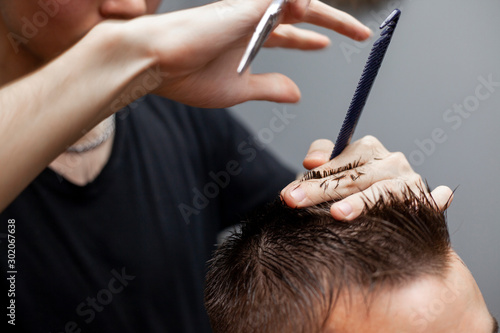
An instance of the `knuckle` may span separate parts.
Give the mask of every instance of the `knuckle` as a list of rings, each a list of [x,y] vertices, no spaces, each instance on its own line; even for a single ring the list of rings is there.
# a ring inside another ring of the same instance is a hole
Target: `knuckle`
[[[381,193],[390,193],[394,194],[399,193],[402,189],[402,188],[401,184],[391,181],[387,182],[386,182],[382,185],[382,189]]]
[[[391,152],[393,153],[389,153],[389,154],[385,160],[389,165],[393,166],[397,166],[399,173],[404,173],[413,172],[413,171],[405,155],[401,152]]]
[[[364,146],[371,147],[378,147],[382,146],[382,145],[379,140],[375,137],[371,135],[365,135],[360,141]]]
[[[408,162],[405,156],[402,152],[392,152],[391,154],[390,152],[388,158],[393,161],[395,162],[404,163],[408,163]]]
[[[415,184],[423,189],[425,189],[425,184],[421,176],[420,175],[415,173],[410,178],[410,182]]]

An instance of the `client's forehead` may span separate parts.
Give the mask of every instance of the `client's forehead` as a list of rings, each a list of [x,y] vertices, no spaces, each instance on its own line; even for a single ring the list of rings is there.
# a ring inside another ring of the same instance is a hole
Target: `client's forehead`
[[[467,333],[471,332],[484,333],[493,333],[493,320],[488,311],[481,293],[474,279],[469,271],[456,255],[452,255],[450,266],[444,277],[434,276],[423,277],[402,287],[396,289],[379,291],[371,298],[367,298],[360,293],[355,292],[339,300],[327,324],[328,328],[324,332],[339,333],[373,333],[377,332],[392,333]]]

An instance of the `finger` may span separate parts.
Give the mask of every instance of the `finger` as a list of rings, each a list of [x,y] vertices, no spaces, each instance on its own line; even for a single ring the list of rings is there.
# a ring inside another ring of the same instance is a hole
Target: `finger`
[[[350,195],[364,190],[368,188],[375,182],[374,177],[379,181],[387,179],[391,179],[391,175],[387,174],[381,174],[373,175],[362,173],[360,168],[355,168],[323,178],[317,179],[311,179],[306,181],[300,180],[293,182],[284,189],[281,194],[284,201],[291,207],[302,208],[311,206],[328,201],[340,200]]]
[[[340,155],[335,158],[330,162],[333,164],[340,164],[352,162],[360,159],[363,164],[370,160],[382,159],[390,155],[389,151],[387,150],[377,138],[370,135],[368,135],[347,146]]]
[[[246,87],[247,91],[245,98],[242,102],[249,100],[263,100],[281,103],[295,103],[299,101],[301,96],[300,91],[296,84],[289,78],[279,73],[267,73],[263,74],[253,74],[250,76],[248,86]]]
[[[386,184],[382,181],[395,180],[403,184],[407,183],[411,186],[422,183],[420,176],[413,172],[410,165],[401,153],[390,153],[385,157],[374,161],[370,156],[366,157],[362,157],[356,161],[349,160],[348,164],[340,164],[335,169],[330,162],[314,170],[316,176],[312,172],[306,173],[305,180],[303,179],[290,184],[281,193],[284,200],[290,207],[306,207],[327,201],[334,200],[340,200],[358,192],[363,191],[375,184]],[[339,159],[344,158],[343,153],[331,162]],[[402,188],[394,188],[394,191],[403,192]],[[317,178],[318,172],[321,177]],[[308,175],[314,175],[313,177],[308,177]]]
[[[372,33],[370,29],[352,16],[342,11],[338,10],[319,1],[315,1],[310,4],[304,18],[304,22],[312,23],[335,31],[341,34],[358,41],[362,41],[368,39]]]
[[[361,191],[372,185],[374,181],[370,177],[373,175],[366,175],[365,179],[360,182],[360,173],[359,168],[333,174],[329,176],[322,178],[304,180],[304,178],[293,182],[281,191],[281,195],[285,202],[291,207],[302,208],[333,200],[340,200],[353,193]],[[387,180],[391,177],[387,175]]]
[[[454,198],[453,192],[449,187],[445,186],[439,186],[431,192],[431,195],[439,209],[442,211],[446,210],[451,204],[452,200],[453,202],[453,196]]]
[[[359,216],[363,211],[365,207],[365,201],[362,199],[366,199],[359,193],[350,197],[335,203],[332,205],[330,211],[333,218],[340,221],[349,221]]]
[[[331,206],[331,215],[337,220],[350,221],[360,216],[363,212],[365,208],[370,208],[375,203],[386,196],[388,192],[396,196],[403,196],[406,191],[410,188],[417,196],[423,191],[428,194],[425,190],[421,181],[416,181],[412,186],[400,180],[392,179],[390,180],[382,181],[363,191],[352,195],[342,200],[335,203]],[[448,186],[440,186],[430,193],[438,208],[442,211],[447,210],[453,199],[453,192]]]
[[[284,24],[286,25],[279,25],[270,36],[264,45],[266,47],[277,47],[298,49],[305,50],[312,50],[326,48],[330,43],[329,38],[323,35],[313,31],[297,28],[291,25]]]
[[[337,157],[314,170],[323,176],[326,171],[328,176],[321,179],[317,177],[309,177],[304,181],[297,181],[290,184],[282,190],[281,194],[285,202],[292,207],[305,207],[323,202],[327,200],[338,200],[369,187],[376,182],[383,180],[397,178],[406,175],[416,175],[402,153],[389,153],[379,140],[372,136],[366,136],[347,146],[345,150]]]
[[[314,142],[311,146],[308,153],[303,163],[307,169],[318,168],[319,171],[337,169],[349,165],[349,164],[359,166],[364,164],[371,160],[376,161],[380,161],[388,157],[392,157],[385,163],[394,163],[386,166],[394,168],[396,167],[399,172],[403,171],[408,172],[412,171],[404,155],[397,153],[391,153],[382,145],[378,139],[372,136],[368,135],[347,146],[342,153],[331,161],[329,160],[334,146],[333,142],[326,140],[318,140],[318,143]],[[309,155],[315,150],[319,150],[318,157],[312,156],[318,161],[313,161],[309,165]],[[406,165],[407,169],[401,167]]]
[[[290,8],[290,12],[292,16],[293,17],[299,20],[306,14],[308,7],[310,4],[311,0],[289,0]]]
[[[333,217],[337,220],[351,221],[359,216],[365,208],[370,208],[375,203],[386,196],[388,192],[395,196],[402,195],[408,189],[406,183],[400,180],[392,179],[381,181],[367,189],[357,193],[355,193],[333,204],[330,209]]]
[[[312,206],[319,203],[335,200],[341,198],[341,196],[332,191],[327,192],[322,190],[320,181],[310,181],[306,182],[299,180],[297,180],[288,185],[281,193],[282,200],[289,206],[295,208],[302,208]]]
[[[371,30],[356,19],[350,15],[342,11],[336,9],[317,0],[312,0],[306,10],[300,18],[301,21],[324,27],[335,31],[348,37],[358,41],[365,40],[370,37],[372,33]],[[284,23],[294,23],[298,22],[296,12],[291,12],[288,17],[286,15],[285,18]]]
[[[313,142],[311,145],[303,162],[303,166],[307,169],[310,170],[320,166],[328,162],[329,162],[330,157],[333,150],[334,145],[332,141],[325,139],[321,139]]]

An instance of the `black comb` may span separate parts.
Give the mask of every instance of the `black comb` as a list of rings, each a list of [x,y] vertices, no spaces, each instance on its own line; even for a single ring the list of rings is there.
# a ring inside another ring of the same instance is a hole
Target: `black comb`
[[[380,29],[386,28],[381,33],[380,38],[375,42],[373,46],[359,82],[335,144],[330,160],[338,156],[350,142],[356,126],[364,107],[387,50],[400,17],[401,13],[400,9],[395,9],[381,25]]]

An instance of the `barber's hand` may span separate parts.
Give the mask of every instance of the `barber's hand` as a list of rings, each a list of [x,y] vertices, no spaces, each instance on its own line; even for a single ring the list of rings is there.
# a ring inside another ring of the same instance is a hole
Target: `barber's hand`
[[[161,95],[186,104],[202,107],[227,107],[249,100],[267,100],[277,102],[297,102],[300,98],[300,91],[293,81],[284,75],[276,73],[252,74],[248,71],[239,76],[236,71],[239,63],[254,30],[271,1],[267,0],[225,0],[201,7],[160,15],[145,17],[130,21],[130,29],[137,37],[134,43],[141,43],[157,60],[153,68],[159,67],[161,73],[162,81],[154,93]],[[318,33],[293,27],[289,23],[306,22],[334,30],[356,40],[365,40],[371,35],[370,30],[351,16],[333,8],[317,0],[297,0],[287,3],[283,15],[282,24],[271,35],[265,46],[304,49],[317,49],[325,47],[329,44],[329,38]]]
[[[333,142],[326,140],[317,140],[311,146],[303,163],[304,167],[316,171],[335,170],[351,165],[350,169],[338,172],[324,179],[313,179],[305,181],[298,180],[288,185],[281,193],[286,203],[292,207],[305,207],[332,200],[340,200],[332,205],[331,210],[332,216],[338,220],[352,220],[359,216],[365,208],[365,204],[375,202],[388,191],[396,195],[401,194],[409,187],[414,193],[419,194],[421,189],[426,190],[426,186],[419,175],[414,172],[406,158],[402,153],[390,153],[375,137],[367,136],[349,145],[338,157],[329,162],[329,159],[334,146]],[[450,188],[441,185],[429,194],[441,210],[446,209],[451,202],[453,193]]]

